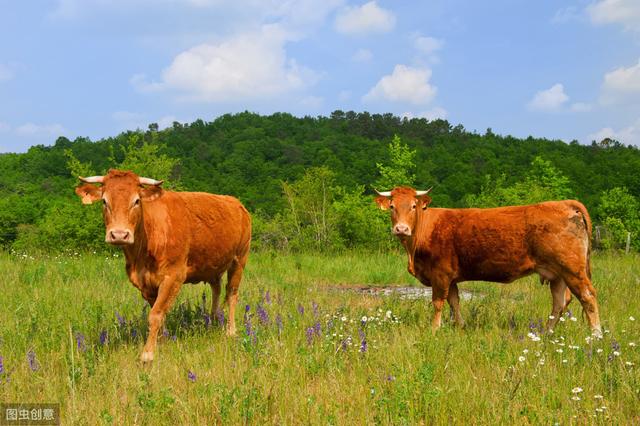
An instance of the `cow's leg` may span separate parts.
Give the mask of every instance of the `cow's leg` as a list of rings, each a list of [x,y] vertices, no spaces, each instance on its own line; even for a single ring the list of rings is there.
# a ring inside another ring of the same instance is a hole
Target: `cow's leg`
[[[235,309],[238,297],[238,291],[243,272],[244,267],[247,261],[248,253],[239,258],[235,258],[231,266],[227,272],[227,282],[225,296],[227,305],[229,306],[229,315],[227,333],[228,336],[235,336],[236,332],[235,319]]]
[[[148,319],[149,325],[149,334],[141,356],[141,361],[146,363],[153,361],[157,340],[158,332],[164,322],[165,316],[173,303],[179,291],[184,280],[184,276],[168,275],[163,281],[159,288],[157,297],[149,313]]]
[[[221,276],[216,276],[210,284],[212,291],[212,296],[211,315],[212,321],[217,317],[218,311],[219,300],[221,292]]]
[[[432,303],[434,307],[434,316],[432,322],[432,332],[434,333],[440,328],[442,321],[442,311],[445,301],[447,298],[447,291],[444,287],[434,284],[432,288]]]
[[[580,302],[587,317],[591,329],[594,334],[601,336],[602,334],[599,316],[599,310],[596,296],[596,292],[590,280],[585,274],[571,275],[567,274],[564,279],[568,287]]]
[[[453,314],[454,319],[456,324],[460,327],[464,326],[464,321],[462,317],[460,312],[459,297],[459,292],[458,288],[457,283],[453,283],[449,288],[447,299]]]
[[[552,310],[547,323],[547,331],[553,331],[565,307],[566,301],[566,292],[569,291],[564,281],[560,278],[556,278],[551,280],[549,285],[552,297]]]

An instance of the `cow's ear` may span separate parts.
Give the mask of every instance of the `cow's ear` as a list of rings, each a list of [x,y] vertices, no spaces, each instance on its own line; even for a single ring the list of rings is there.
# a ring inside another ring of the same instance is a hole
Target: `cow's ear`
[[[84,184],[75,188],[75,193],[80,197],[83,204],[91,204],[96,201],[102,199],[102,188],[92,184]]]
[[[390,199],[387,197],[383,196],[379,196],[375,198],[376,205],[377,204],[381,210],[388,210],[390,205]]]
[[[430,204],[432,200],[427,194],[417,197],[420,205],[423,210],[427,210],[426,209]]]
[[[143,187],[140,191],[141,198],[146,201],[150,201],[155,199],[162,195],[163,189],[158,185],[159,186],[153,185],[149,186],[147,186]]]

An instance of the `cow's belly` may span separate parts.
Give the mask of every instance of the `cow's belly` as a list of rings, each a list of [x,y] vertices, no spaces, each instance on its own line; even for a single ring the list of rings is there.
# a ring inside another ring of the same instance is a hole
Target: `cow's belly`
[[[488,259],[478,262],[467,264],[461,261],[461,276],[464,281],[468,281],[472,280],[508,283],[525,276],[532,274],[535,270],[535,263],[527,257],[523,258],[517,258],[513,257],[508,259]]]

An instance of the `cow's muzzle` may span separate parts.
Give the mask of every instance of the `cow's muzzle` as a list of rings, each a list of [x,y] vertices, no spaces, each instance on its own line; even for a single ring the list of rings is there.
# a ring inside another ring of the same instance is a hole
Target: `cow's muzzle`
[[[407,237],[411,236],[411,228],[406,224],[401,223],[397,223],[393,228],[392,231],[396,236],[403,237]]]
[[[107,231],[105,241],[110,244],[117,245],[128,245],[134,243],[134,235],[130,230],[126,229],[112,229]]]

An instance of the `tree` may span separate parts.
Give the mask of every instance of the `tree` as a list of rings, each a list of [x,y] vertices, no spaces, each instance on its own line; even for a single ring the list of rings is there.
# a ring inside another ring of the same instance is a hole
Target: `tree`
[[[623,247],[626,243],[627,233],[631,233],[632,244],[635,249],[640,250],[640,201],[630,193],[626,187],[617,187],[610,190],[604,191],[600,197],[600,203],[597,210],[597,215],[608,232],[603,242],[604,246],[608,248],[615,247]]]
[[[470,194],[465,197],[466,205],[470,207],[493,207],[511,205],[529,204],[551,200],[559,200],[572,197],[573,192],[569,186],[569,179],[560,173],[550,162],[538,156],[531,162],[531,166],[524,180],[510,185],[506,184],[506,175],[502,174],[496,178],[486,175],[479,194]]]
[[[338,236],[335,225],[336,220],[333,202],[337,189],[334,184],[335,173],[326,167],[315,167],[307,170],[302,178],[291,184],[283,182],[283,190],[288,206],[288,216],[299,245],[304,248],[310,245],[318,249],[327,248],[337,243]]]
[[[388,146],[388,152],[389,164],[376,163],[376,167],[380,175],[376,182],[377,189],[384,190],[389,190],[399,186],[413,186],[415,181],[415,163],[416,151],[410,149],[407,145],[403,143],[398,135],[394,135],[392,142]]]

